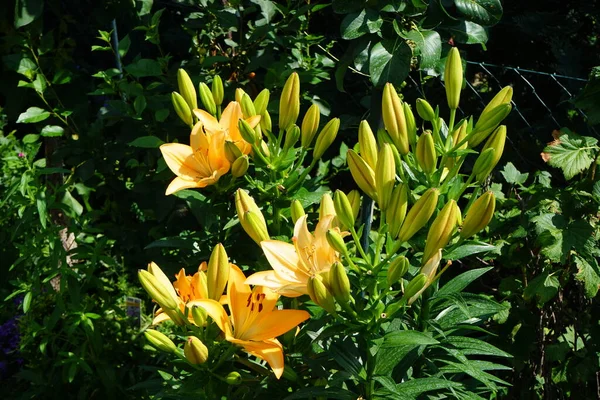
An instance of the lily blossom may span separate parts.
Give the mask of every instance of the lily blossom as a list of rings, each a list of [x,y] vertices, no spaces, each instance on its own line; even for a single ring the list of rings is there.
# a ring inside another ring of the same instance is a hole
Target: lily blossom
[[[252,149],[251,144],[247,143],[242,137],[238,127],[239,120],[243,118],[243,113],[240,104],[235,101],[229,103],[222,113],[220,120],[218,120],[209,113],[201,109],[193,109],[194,114],[203,125],[205,131],[209,134],[224,135],[225,140],[232,141],[240,150],[245,155],[249,154]],[[245,120],[253,129],[260,123],[261,115],[255,115]]]
[[[222,175],[226,174],[230,168],[230,163],[225,155],[225,136],[224,132],[204,133],[201,121],[193,127],[190,137],[190,146],[178,143],[169,143],[161,145],[160,149],[167,165],[177,176],[170,184],[165,193],[169,195],[183,189],[192,188],[202,188],[216,183]]]
[[[279,379],[283,373],[284,367],[284,358],[282,344],[275,338],[290,330],[309,318],[309,314],[302,310],[275,310],[276,305],[279,295],[265,287],[257,286],[252,289],[244,283],[246,278],[243,272],[236,266],[232,264],[227,290],[227,301],[230,312],[229,316],[223,306],[217,301],[210,299],[195,300],[193,304],[204,308],[225,335],[226,340],[242,347],[247,352],[266,361]]]
[[[330,270],[331,266],[339,260],[339,254],[329,245],[326,236],[328,229],[338,229],[333,222],[336,216],[331,214],[323,217],[317,225],[313,235],[308,230],[306,214],[296,221],[293,239],[293,244],[275,240],[266,240],[261,242],[262,249],[273,270],[257,272],[249,277],[245,283],[265,286],[286,297],[297,297],[308,293],[307,286],[309,278]]]

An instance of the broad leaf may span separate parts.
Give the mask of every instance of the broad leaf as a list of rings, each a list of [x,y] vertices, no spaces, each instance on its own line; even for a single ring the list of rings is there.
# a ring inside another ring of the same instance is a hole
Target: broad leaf
[[[524,184],[528,177],[529,173],[520,173],[512,163],[509,161],[501,172],[506,181],[507,182],[513,184]]]
[[[552,273],[546,271],[529,282],[523,293],[523,297],[527,300],[537,299],[538,305],[542,305],[553,298],[558,292],[560,285],[558,278]]]
[[[385,40],[374,45],[370,51],[369,64],[369,71],[372,81],[375,86],[382,87],[385,83],[390,82],[398,87],[407,77],[410,69],[410,61],[412,56],[412,52],[410,48],[403,39],[399,38],[394,40]]]
[[[352,13],[347,15],[342,22],[340,29],[342,38],[348,40],[356,39],[368,33],[374,33],[378,31],[383,23],[383,20],[375,10],[371,9],[364,9],[357,13]]]
[[[464,21],[454,25],[445,26],[440,28],[448,32],[452,36],[454,37],[456,41],[460,43],[471,44],[481,44],[483,45],[487,42],[488,38],[486,30],[480,25],[473,22],[468,21]]]
[[[584,258],[577,255],[575,258],[575,262],[579,272],[576,275],[576,279],[583,282],[587,298],[592,298],[596,296],[600,287],[600,268],[596,259],[594,258]]]
[[[14,20],[14,24],[15,28],[19,28],[27,25],[34,21],[42,15],[44,6],[44,0],[16,0],[15,5]]]
[[[24,112],[20,114],[17,120],[17,123],[34,123],[42,121],[48,118],[52,114],[45,110],[38,107],[30,107]]]
[[[547,146],[542,154],[542,158],[550,165],[561,169],[564,173],[565,179],[569,180],[578,174],[589,168],[593,161],[596,153],[599,149],[597,145],[597,139],[589,137],[584,137],[572,132],[566,128],[561,128],[561,130],[553,132],[554,141]]]
[[[484,274],[492,269],[492,267],[488,267],[486,268],[481,268],[467,271],[457,276],[445,284],[440,289],[435,295],[437,297],[448,295],[454,293],[458,293],[465,289],[468,285],[477,279]]]
[[[512,355],[503,351],[492,345],[482,340],[469,337],[457,336],[449,336],[448,338],[441,342],[441,345],[449,344],[461,350],[464,355],[472,355],[493,356],[509,358],[512,358]]]
[[[600,123],[600,78],[592,79],[590,76],[590,79],[581,93],[577,97],[575,101],[575,106],[582,109],[587,114],[587,120],[590,125],[595,125]]]
[[[472,255],[481,253],[486,252],[498,250],[498,247],[486,243],[474,241],[470,241],[454,249],[450,253],[444,254],[444,258],[451,260],[458,260]]]
[[[440,343],[429,335],[418,331],[413,331],[409,330],[407,331],[401,331],[391,332],[385,335],[383,344],[382,344],[381,348],[387,348],[408,345],[427,345]]]
[[[454,3],[458,11],[464,15],[468,20],[484,26],[489,26],[494,25],[499,22],[503,12],[502,6],[499,0],[454,0]]]
[[[416,47],[415,50],[416,54],[420,56],[420,67],[423,69],[433,68],[440,60],[442,47],[440,35],[436,31],[430,30],[412,30],[401,36],[416,43]]]
[[[64,134],[64,130],[65,129],[60,126],[52,125],[48,125],[43,128],[41,132],[40,131],[41,136],[48,137],[59,137],[63,135]]]
[[[136,139],[129,143],[128,144],[128,145],[133,147],[148,148],[157,148],[163,144],[165,143],[162,140],[157,137],[153,136],[145,136],[137,138]]]
[[[143,77],[154,76],[159,76],[162,74],[161,70],[160,65],[157,61],[150,59],[141,59],[129,65],[125,66],[125,71],[137,78]]]

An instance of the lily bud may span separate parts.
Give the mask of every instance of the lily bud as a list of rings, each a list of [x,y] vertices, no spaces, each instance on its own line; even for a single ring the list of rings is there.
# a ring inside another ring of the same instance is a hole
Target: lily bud
[[[470,237],[485,229],[491,220],[495,210],[495,197],[492,191],[488,191],[478,198],[471,206],[466,217],[465,217],[463,226],[460,234],[461,238],[465,239]]]
[[[241,375],[236,371],[232,371],[225,377],[225,381],[230,385],[237,385],[241,384],[243,380]]]
[[[416,152],[415,156],[419,165],[424,172],[429,175],[433,173],[436,169],[437,157],[436,151],[434,143],[433,136],[430,131],[425,131],[419,138],[416,148]]]
[[[338,303],[343,304],[347,304],[350,300],[351,287],[346,271],[344,267],[341,263],[337,262],[333,264],[330,270],[330,277],[331,291]]]
[[[453,47],[450,51],[446,60],[444,75],[445,86],[448,104],[450,109],[457,109],[459,105],[463,81],[463,69],[460,54],[457,48]]]
[[[284,151],[294,147],[295,143],[296,144],[300,137],[300,128],[296,125],[294,124],[289,127],[286,131],[286,132],[283,149]]]
[[[310,276],[307,282],[307,290],[310,297],[314,302],[325,310],[330,313],[335,313],[335,305],[333,297],[319,276]]]
[[[249,95],[246,93],[244,93],[241,98],[240,106],[242,110],[242,113],[244,118],[248,118],[257,115],[254,104],[251,99]]]
[[[260,127],[263,132],[271,132],[272,130],[272,122],[271,117],[268,111],[266,111],[262,114],[260,122]]]
[[[260,147],[261,150],[264,155],[268,158],[270,157],[270,151],[267,144],[264,140],[261,140]]]
[[[460,210],[457,205],[455,200],[450,200],[442,209],[435,218],[429,230],[423,255],[423,263],[425,263],[439,250],[444,248],[448,243],[457,225]]]
[[[391,201],[386,216],[386,221],[388,225],[390,234],[394,239],[398,237],[400,230],[405,218],[408,206],[408,185],[404,183],[395,187],[392,193]]]
[[[185,100],[191,110],[197,108],[197,98],[196,91],[194,85],[189,76],[185,70],[180,68],[178,71],[177,76],[178,88],[179,92]]]
[[[233,177],[238,178],[244,175],[247,171],[249,167],[249,159],[247,155],[243,155],[245,156],[240,157],[232,163],[231,168],[231,173]]]
[[[490,102],[486,106],[480,115],[480,119],[490,112],[495,108],[501,105],[510,104],[512,100],[513,92],[513,88],[510,86],[506,86],[498,92]]]
[[[292,201],[290,209],[292,221],[295,224],[297,220],[305,215],[305,212],[301,203],[299,200],[296,199]]]
[[[236,102],[241,104],[243,95],[245,94],[245,91],[241,88],[236,88],[235,93],[235,100]]]
[[[236,146],[234,142],[229,141],[225,141],[224,148],[224,150],[225,156],[230,163],[233,163],[243,155],[239,148]]]
[[[145,338],[154,347],[164,352],[173,353],[177,352],[177,348],[173,341],[161,332],[151,329],[147,329],[144,333]]]
[[[353,190],[349,192],[347,196],[350,203],[352,207],[353,216],[355,222],[358,217],[358,216],[360,209],[360,194],[357,190]]]
[[[474,148],[487,138],[506,117],[512,111],[512,106],[510,103],[500,105],[483,115],[481,115],[469,137],[469,147]]]
[[[417,127],[415,118],[410,106],[407,102],[403,102],[403,108],[405,116],[407,128],[408,140],[410,145],[413,146],[417,143]]]
[[[386,211],[390,202],[395,181],[395,176],[396,168],[391,147],[389,144],[384,144],[379,151],[377,164],[375,174],[375,182],[377,194],[378,204],[382,212]]]
[[[216,106],[213,95],[208,87],[205,83],[201,82],[199,85],[199,89],[200,97],[202,103],[207,112],[214,116],[216,113]]]
[[[495,156],[492,161],[491,170],[497,165],[503,153],[504,148],[507,134],[507,129],[505,125],[500,125],[488,139],[485,144],[482,150],[484,151],[490,148],[494,148],[495,152]]]
[[[196,326],[202,327],[206,325],[207,321],[207,317],[208,315],[206,311],[203,307],[197,306],[191,308],[193,320]]]
[[[435,118],[435,113],[433,107],[424,99],[418,98],[416,101],[416,107],[418,115],[424,120],[430,122]]]
[[[172,103],[176,113],[183,122],[188,126],[192,127],[192,112],[189,106],[184,98],[180,94],[176,92],[172,92],[171,97]]]
[[[177,298],[178,297],[173,288],[171,283],[169,282],[168,287],[150,272],[145,270],[138,270],[138,277],[142,286],[150,296],[154,300],[164,309],[174,310],[178,309]]]
[[[261,116],[266,112],[268,105],[270,97],[270,93],[268,89],[263,89],[256,97],[253,103],[254,108],[257,115],[261,115]]]
[[[375,170],[377,163],[377,155],[378,151],[377,146],[377,142],[369,124],[366,120],[362,120],[359,126],[358,133],[358,141],[360,149],[360,154],[363,159],[368,163],[371,168]]]
[[[328,215],[336,215],[335,206],[334,208],[334,203],[329,193],[324,193],[321,199],[319,210],[319,219],[322,220]]]
[[[452,134],[452,148],[458,144],[463,141],[466,136],[468,122],[465,119],[454,131]],[[454,157],[449,157],[446,161],[445,167],[449,170],[453,168],[455,164],[456,158]],[[465,142],[457,150],[467,149],[469,143]]]
[[[410,297],[405,294],[406,297],[408,297],[408,305],[412,304],[421,294],[433,281],[436,275],[436,273],[442,257],[442,249],[440,249],[434,253],[432,257],[421,267],[420,275],[424,275],[426,278],[425,284],[415,293]]]
[[[329,229],[326,233],[326,237],[327,241],[332,248],[339,253],[345,256],[349,254],[345,242],[340,234],[337,230]]]
[[[300,108],[300,83],[298,74],[294,71],[287,80],[282,91],[279,109],[279,129],[286,130],[291,125],[295,123],[298,117]]]
[[[313,104],[307,111],[303,119],[301,126],[301,146],[306,149],[310,147],[317,131],[319,126],[320,120],[320,109],[318,104]]]
[[[422,273],[417,274],[409,283],[406,287],[404,293],[403,298],[410,299],[417,295],[425,286],[428,280],[428,276]]]
[[[370,197],[375,200],[377,196],[375,180],[375,174],[373,170],[354,150],[348,150],[347,155],[347,163],[353,178],[359,187],[364,192]]]
[[[213,78],[212,85],[212,95],[214,102],[217,106],[221,105],[224,99],[224,88],[222,80],[220,76],[216,74]]]
[[[317,137],[315,145],[313,152],[313,159],[320,159],[325,152],[334,141],[337,135],[340,125],[340,118],[333,118],[322,129]]]
[[[237,189],[235,197],[235,202],[237,214],[243,229],[256,243],[260,245],[260,242],[264,240],[268,240],[269,238],[266,222],[262,213],[252,198],[242,189]],[[252,225],[248,219],[248,213],[250,213],[257,218],[250,217],[253,221]]]
[[[208,357],[208,349],[200,339],[194,336],[189,336],[186,341],[184,348],[184,355],[187,360],[190,364],[197,365],[202,364],[207,361]]]
[[[406,121],[403,108],[402,103],[394,87],[391,83],[386,83],[383,93],[382,104],[382,115],[385,127],[398,151],[403,155],[405,155],[409,152],[408,135]]]
[[[391,147],[394,159],[395,164],[398,169],[402,168],[402,162],[400,154],[397,149],[388,133],[383,129],[379,129],[377,132],[377,140],[380,145],[381,146],[388,143]]]
[[[345,193],[340,190],[336,190],[333,199],[335,211],[337,218],[345,228],[353,227],[355,222],[355,218],[352,206],[348,198]]]
[[[230,268],[227,254],[222,244],[218,243],[214,248],[209,259],[207,271],[207,280],[208,294],[209,298],[214,300],[219,301],[223,293],[229,278]]]
[[[480,154],[475,162],[473,169],[473,174],[475,175],[477,182],[483,182],[491,172],[494,166],[493,163],[496,158],[496,150],[492,148],[489,148],[481,152]]]
[[[408,259],[404,256],[400,256],[391,261],[388,268],[387,275],[387,283],[390,287],[401,279],[407,272],[409,267],[409,263]]]
[[[424,193],[414,205],[410,209],[400,230],[398,238],[401,242],[406,242],[419,230],[426,225],[436,208],[439,194],[439,190],[435,188],[431,188]]]
[[[257,134],[250,124],[243,119],[238,120],[238,128],[241,135],[243,139],[247,142],[251,144],[255,144],[258,140]]]

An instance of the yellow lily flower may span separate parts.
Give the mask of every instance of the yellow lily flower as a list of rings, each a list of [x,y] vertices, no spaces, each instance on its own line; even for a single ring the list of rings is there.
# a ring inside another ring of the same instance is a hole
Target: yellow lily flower
[[[180,190],[190,188],[202,188],[216,183],[222,175],[226,174],[230,168],[230,163],[225,155],[225,135],[222,131],[211,134],[203,132],[202,123],[198,122],[193,128],[190,137],[190,146],[178,143],[169,143],[161,145],[160,149],[167,165],[177,176],[170,184],[165,192],[167,196]]]
[[[234,143],[244,155],[250,154],[252,148],[250,144],[243,139],[238,127],[238,121],[243,118],[243,113],[240,104],[234,101],[229,103],[222,113],[220,120],[218,120],[209,113],[200,109],[193,109],[195,115],[202,124],[204,129],[208,134],[213,135],[223,134],[225,139]],[[261,115],[255,115],[244,120],[253,128],[254,128],[260,123]]]
[[[338,230],[340,229],[331,225],[336,215],[326,215],[318,222],[314,235],[309,232],[307,225],[307,216],[305,215],[296,220],[293,239],[294,245],[282,241],[272,240],[261,241],[261,246],[273,270],[257,272],[249,277],[245,283],[265,286],[286,297],[297,297],[308,293],[307,286],[309,278],[330,270],[333,264],[339,261],[339,254],[332,248],[327,240],[327,231],[331,229]]]
[[[309,318],[309,314],[302,310],[275,310],[276,305],[279,295],[265,287],[257,286],[252,289],[244,283],[246,277],[238,267],[233,266],[231,270],[227,290],[227,300],[230,311],[229,316],[220,303],[211,299],[196,300],[193,304],[203,307],[223,332],[227,341],[240,346],[247,352],[266,361],[270,366],[278,379],[283,375],[284,365],[284,358],[282,345],[276,338],[292,329]]]

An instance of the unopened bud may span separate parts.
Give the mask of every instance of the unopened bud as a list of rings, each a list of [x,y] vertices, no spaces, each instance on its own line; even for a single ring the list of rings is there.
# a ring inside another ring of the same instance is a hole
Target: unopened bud
[[[223,293],[229,279],[230,267],[227,254],[224,247],[220,242],[214,247],[209,259],[207,273],[207,280],[208,294],[209,298],[214,300],[219,301]]]
[[[327,241],[332,248],[339,253],[345,256],[349,254],[345,243],[338,230],[330,229],[326,232],[326,237]]]
[[[319,276],[310,276],[307,282],[307,290],[310,297],[314,302],[325,310],[330,313],[335,313],[335,305],[333,297]]]
[[[264,132],[272,132],[272,122],[271,117],[268,111],[266,111],[262,114],[261,118],[260,123],[261,130]]]
[[[294,147],[295,143],[296,144],[300,137],[300,128],[296,125],[294,124],[289,127],[286,131],[284,143],[283,148],[284,151]]]
[[[216,113],[216,106],[213,95],[210,89],[205,83],[201,82],[199,85],[199,89],[200,97],[202,103],[207,112],[214,116]]]
[[[319,219],[322,220],[327,216],[330,215],[336,215],[335,206],[334,208],[334,203],[329,193],[325,193],[322,197],[320,202],[319,213]]]
[[[240,106],[242,110],[243,116],[244,118],[248,118],[257,115],[254,104],[251,99],[249,95],[245,92],[242,96]]]
[[[494,148],[489,148],[483,151],[482,151],[475,162],[473,169],[473,174],[475,175],[477,182],[483,182],[491,172],[493,168],[493,163],[496,158],[496,152]]]
[[[292,221],[293,221],[294,225],[298,219],[305,215],[305,212],[301,203],[299,200],[296,199],[292,201],[290,209]]]
[[[448,243],[457,225],[460,210],[454,200],[450,200],[442,209],[435,218],[429,230],[423,255],[423,263],[425,263],[439,250],[444,248]]]
[[[445,87],[449,109],[457,109],[459,105],[463,81],[463,69],[460,54],[457,48],[453,47],[447,56],[444,74]]]
[[[376,187],[378,204],[381,211],[385,212],[387,209],[391,199],[395,181],[395,176],[396,168],[391,146],[385,143],[381,148],[378,155],[377,164],[375,174],[375,183]]]
[[[424,288],[427,283],[428,279],[427,275],[423,274],[424,273],[420,273],[414,277],[409,283],[406,287],[404,293],[403,298],[408,299],[412,298]]]
[[[358,216],[360,209],[360,194],[357,190],[353,190],[349,192],[347,196],[350,203],[352,207],[353,216],[355,222],[358,217]]]
[[[197,108],[197,98],[196,91],[194,85],[189,76],[185,70],[180,68],[178,71],[177,76],[178,88],[179,92],[185,100],[191,110]]]
[[[496,107],[484,115],[481,115],[469,137],[469,147],[474,148],[487,138],[508,115],[512,109],[512,105],[510,104],[502,104]]]
[[[235,101],[240,104],[241,104],[242,98],[245,93],[245,91],[241,88],[236,88],[235,93]]]
[[[417,127],[415,118],[412,110],[410,106],[407,102],[403,102],[403,108],[406,121],[408,138],[409,143],[412,147],[416,144],[417,140]]]
[[[408,259],[404,256],[400,256],[391,261],[388,268],[387,275],[387,282],[388,286],[391,286],[400,280],[407,272],[410,265]]]
[[[151,329],[147,329],[144,333],[145,337],[151,345],[161,351],[169,353],[173,353],[177,352],[177,348],[173,341],[161,332]]]
[[[238,178],[244,175],[247,171],[249,167],[249,159],[247,155],[243,155],[245,156],[240,157],[232,163],[231,168],[231,173],[233,177]]]
[[[513,92],[513,88],[510,86],[506,86],[498,92],[490,102],[486,106],[480,115],[480,119],[484,117],[495,108],[501,105],[510,104],[512,100]]]
[[[238,128],[241,135],[244,140],[249,143],[252,144],[256,143],[258,139],[257,135],[255,131],[249,123],[242,119],[241,118],[238,122]]]
[[[242,383],[242,376],[236,371],[232,371],[225,377],[225,381],[230,385],[238,385]]]
[[[433,173],[436,169],[437,157],[436,151],[434,143],[433,136],[430,131],[425,131],[419,138],[416,148],[416,152],[415,156],[419,165],[424,172],[429,175]]]
[[[208,315],[206,311],[203,307],[197,306],[193,307],[191,311],[192,313],[193,320],[196,326],[202,327],[206,325],[207,321],[207,317]]]
[[[184,355],[187,360],[190,364],[197,365],[202,364],[207,361],[208,357],[208,349],[200,339],[194,336],[189,336],[186,341],[184,348]]]
[[[411,208],[408,213],[402,226],[399,233],[398,239],[402,242],[408,241],[416,232],[426,225],[436,208],[438,198],[439,194],[439,190],[435,188],[428,189]]]
[[[138,270],[138,277],[142,286],[150,296],[154,300],[164,309],[175,310],[179,307],[176,300],[177,296],[175,293],[174,297],[168,286],[163,285],[153,274],[145,270]],[[172,290],[172,284],[169,284]]]
[[[224,150],[225,156],[230,163],[233,163],[243,155],[239,148],[236,146],[234,142],[229,141],[225,141],[224,146]]]
[[[314,138],[315,134],[317,133],[320,121],[320,109],[318,104],[313,104],[307,111],[302,121],[301,128],[301,146],[306,149],[310,147]]]
[[[497,165],[503,153],[504,148],[507,134],[507,129],[505,125],[502,125],[498,127],[488,139],[484,145],[482,152],[492,147],[495,151],[495,156],[492,161],[491,170]]]
[[[349,228],[354,226],[355,218],[352,206],[348,198],[345,193],[340,190],[336,190],[333,199],[335,211],[337,218],[341,223],[344,227]]]
[[[359,187],[364,192],[370,197],[375,200],[377,196],[375,180],[375,174],[373,170],[354,150],[349,150],[347,153],[347,161],[352,177]]]
[[[300,108],[300,83],[298,74],[295,72],[290,75],[285,84],[281,94],[279,110],[279,130],[286,130],[291,125],[295,123],[298,117]]]
[[[325,152],[334,141],[337,135],[340,125],[340,118],[334,118],[328,122],[318,134],[313,152],[313,159],[320,159]]]
[[[492,191],[488,191],[478,198],[471,206],[466,217],[465,217],[460,236],[465,239],[470,237],[485,229],[491,220],[495,210],[495,197]]]
[[[360,150],[360,155],[367,163],[374,171],[377,164],[377,157],[378,153],[377,142],[369,124],[366,120],[360,122],[358,133],[358,139]]]
[[[418,115],[424,120],[430,122],[435,118],[435,114],[434,110],[430,104],[429,102],[428,102],[424,99],[418,98],[416,101],[416,107]]]
[[[266,112],[268,105],[270,97],[270,93],[268,89],[263,89],[257,96],[254,101],[253,103],[256,114],[261,115],[261,116]]]
[[[342,304],[346,304],[350,301],[350,297],[351,289],[350,282],[345,269],[341,263],[337,262],[333,264],[330,270],[330,281],[331,291],[338,303]]]
[[[403,155],[406,155],[409,151],[408,135],[406,121],[403,108],[402,103],[394,87],[391,83],[386,83],[383,93],[382,102],[382,115],[385,127],[398,151]]]
[[[223,103],[224,97],[224,89],[222,80],[219,75],[215,75],[213,78],[212,85],[212,94],[214,102],[217,106],[219,106]]]
[[[176,113],[183,122],[188,126],[192,127],[192,112],[189,106],[184,98],[180,94],[176,92],[172,92],[171,97],[172,103]]]
[[[408,205],[408,185],[404,183],[395,187],[392,193],[391,201],[386,216],[386,221],[388,225],[389,232],[394,239],[398,237],[402,225],[406,216]]]

